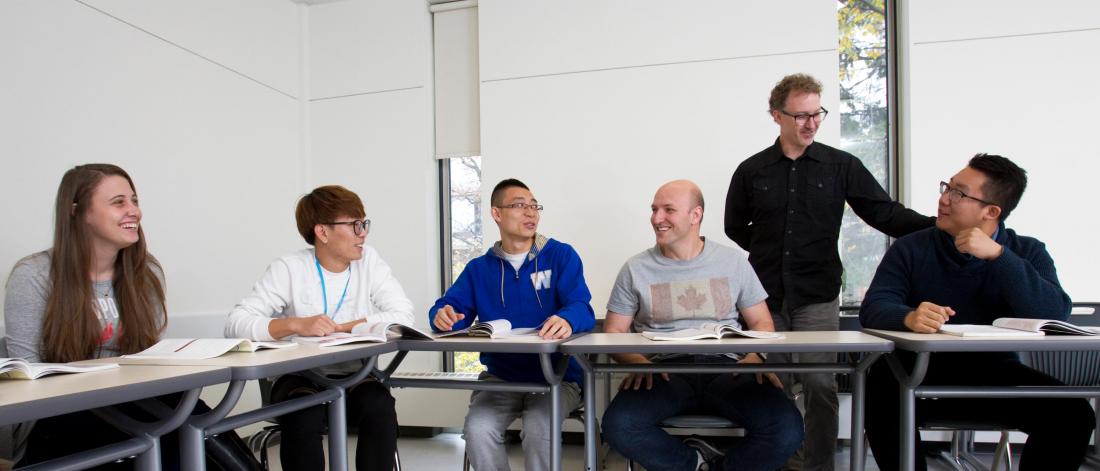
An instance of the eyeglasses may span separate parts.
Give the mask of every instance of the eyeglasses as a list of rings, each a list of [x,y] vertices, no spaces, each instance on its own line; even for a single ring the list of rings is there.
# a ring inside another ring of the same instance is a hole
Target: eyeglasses
[[[497,208],[518,209],[523,210],[532,209],[536,211],[540,212],[544,209],[544,205],[539,204],[535,203],[528,204],[524,203],[512,203],[499,206]]]
[[[948,195],[948,201],[952,204],[957,204],[964,198],[968,198],[987,205],[998,205],[995,203],[984,200],[968,195],[960,190],[953,188],[947,183],[941,181],[939,185],[939,192],[941,195],[946,194]]]
[[[333,225],[350,225],[352,228],[355,235],[358,236],[367,233],[369,234],[371,224],[371,220],[367,219],[362,220],[358,220],[343,222],[330,222],[324,224]]]
[[[828,114],[828,110],[822,107],[818,112],[810,114],[793,114],[781,109],[777,110],[782,114],[793,118],[798,125],[806,125],[807,120],[811,119],[818,124],[824,120]]]

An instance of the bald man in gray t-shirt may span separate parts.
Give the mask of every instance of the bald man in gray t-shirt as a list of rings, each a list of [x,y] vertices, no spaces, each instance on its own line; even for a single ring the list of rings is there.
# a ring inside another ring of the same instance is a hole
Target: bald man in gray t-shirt
[[[603,428],[605,438],[614,449],[648,469],[776,469],[783,465],[803,441],[803,418],[774,375],[734,375],[728,374],[668,374],[655,378],[649,374],[628,375],[605,414]],[[650,219],[657,245],[629,259],[620,271],[610,296],[604,332],[622,332],[650,330],[675,330],[700,326],[703,322],[737,323],[741,317],[750,330],[774,331],[764,289],[742,253],[699,237],[704,205],[701,191],[694,183],[682,180],[666,183],[655,194]],[[668,417],[687,414],[721,415],[746,429],[746,436],[724,452],[695,437],[682,441],[669,435],[658,424]],[[759,353],[740,355],[687,355],[648,357],[638,354],[614,354],[616,362],[640,364],[667,361],[682,363],[762,363],[765,358]]]

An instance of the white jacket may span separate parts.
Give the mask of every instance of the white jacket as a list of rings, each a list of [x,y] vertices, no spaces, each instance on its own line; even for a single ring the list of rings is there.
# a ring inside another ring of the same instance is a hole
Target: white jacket
[[[241,300],[229,315],[225,325],[224,334],[226,338],[246,338],[254,340],[274,340],[269,331],[269,324],[273,318],[306,317],[321,314],[324,310],[321,282],[315,264],[314,249],[308,248],[277,259],[270,264],[262,278],[255,284],[250,295]],[[413,306],[387,264],[371,246],[364,246],[363,257],[351,263],[351,279],[347,291],[347,302],[333,317],[334,322],[341,323],[359,319],[414,325]]]

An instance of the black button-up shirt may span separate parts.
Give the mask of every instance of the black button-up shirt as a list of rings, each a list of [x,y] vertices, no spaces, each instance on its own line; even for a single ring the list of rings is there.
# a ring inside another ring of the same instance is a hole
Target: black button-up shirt
[[[801,157],[792,160],[784,155],[777,139],[775,144],[741,163],[733,175],[726,201],[725,234],[750,253],[749,259],[769,296],[767,302],[772,312],[778,312],[785,299],[791,309],[814,303],[829,302],[839,295],[842,270],[838,249],[838,240],[846,201],[860,218],[879,231],[896,238],[935,224],[935,218],[921,215],[893,200],[858,158],[848,153],[817,142],[812,143]]]

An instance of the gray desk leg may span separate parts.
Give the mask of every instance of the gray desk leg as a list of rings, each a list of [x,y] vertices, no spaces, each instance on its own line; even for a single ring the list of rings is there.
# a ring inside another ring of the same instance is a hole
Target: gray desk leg
[[[922,382],[927,371],[929,356],[929,352],[917,352],[917,358],[911,373],[906,373],[896,356],[892,354],[887,357],[891,368],[900,385],[900,400],[901,408],[899,461],[899,469],[906,471],[914,471],[916,455],[915,444],[918,432],[916,428],[915,411],[916,398],[915,391],[916,387]]]
[[[553,365],[550,354],[546,353],[539,354],[540,364],[544,377],[549,385],[551,408],[551,471],[561,471],[562,466],[561,445],[561,431],[563,418],[560,401],[560,385],[568,365],[569,355],[562,355],[557,365]]]
[[[863,438],[865,418],[865,389],[866,371],[883,353],[869,353],[859,363],[850,375],[852,383],[851,428],[850,467],[851,471],[861,471],[865,469],[865,443]]]
[[[181,469],[192,471],[205,471],[205,454],[204,449],[205,429],[215,424],[226,417],[238,401],[247,381],[243,380],[232,380],[223,398],[215,408],[205,414],[192,416],[179,429],[180,455]]]
[[[343,388],[335,387],[333,389],[339,392],[339,397],[328,405],[329,437],[329,450],[330,454],[329,463],[329,469],[341,471],[347,471],[348,467],[347,446],[346,413],[345,391]]]
[[[198,400],[201,389],[186,390],[173,410],[161,403],[153,402],[158,408],[152,415],[162,418],[156,423],[142,423],[111,407],[93,410],[94,414],[118,429],[127,431],[136,437],[145,440],[148,444],[148,450],[135,456],[135,469],[144,471],[159,470],[161,466],[161,460],[160,437],[178,428],[191,414]],[[143,406],[139,401],[138,405]]]
[[[596,426],[595,373],[586,355],[580,355],[577,358],[584,372],[584,429],[585,451],[585,467],[586,471],[595,471],[598,465],[597,446],[598,446],[597,439],[598,431]]]

